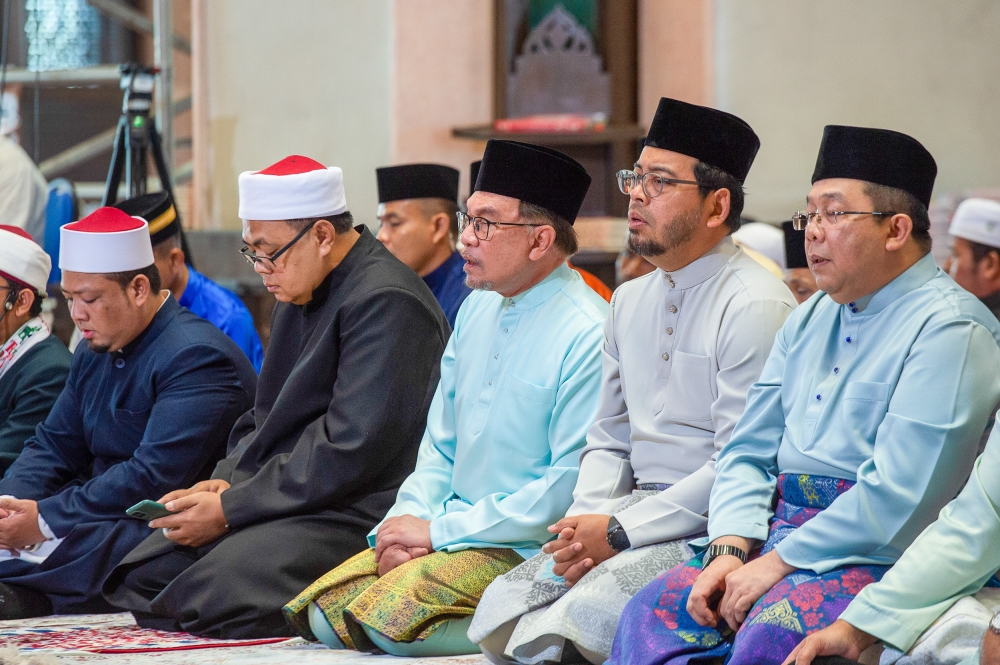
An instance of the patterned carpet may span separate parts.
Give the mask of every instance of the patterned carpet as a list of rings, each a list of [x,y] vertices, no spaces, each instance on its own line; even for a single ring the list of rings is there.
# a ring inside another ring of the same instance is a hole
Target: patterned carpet
[[[376,663],[408,663],[433,665],[484,665],[488,661],[482,656],[407,659],[333,650],[298,639],[246,640],[216,640],[196,637],[185,633],[170,633],[138,628],[129,614],[93,615],[57,616],[17,621],[0,621],[0,646],[17,647],[23,656],[34,654],[52,654],[65,664],[102,662],[114,665],[269,665],[284,663],[299,665],[358,665]]]

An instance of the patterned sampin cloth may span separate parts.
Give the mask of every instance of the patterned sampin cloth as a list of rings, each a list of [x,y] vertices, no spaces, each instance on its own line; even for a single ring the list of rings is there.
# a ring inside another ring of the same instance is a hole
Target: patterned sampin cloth
[[[737,633],[698,625],[687,613],[686,605],[694,580],[701,573],[701,554],[652,582],[628,603],[621,619],[609,662],[613,665],[685,665],[692,662],[725,662],[731,665],[778,665],[804,637],[833,623],[857,594],[867,585],[881,579],[889,566],[867,565],[843,566],[822,574],[801,570],[785,577],[758,601]],[[817,476],[780,475],[777,482],[778,500],[768,539],[759,554],[766,554],[790,533],[827,507],[855,483],[847,480]]]
[[[694,554],[684,539],[624,551],[596,567],[571,588],[552,571],[554,563],[551,555],[540,553],[506,574],[499,577],[488,587],[478,608],[469,631],[469,639],[478,644],[492,633],[514,619],[520,617],[503,653],[506,657],[524,663],[560,662],[566,641],[605,658],[609,655],[620,616],[629,599],[656,577],[691,558]],[[662,491],[663,487],[648,489],[644,486],[622,500],[612,513],[618,513]]]
[[[446,621],[463,619],[473,614],[484,591],[496,577],[509,571],[525,560],[511,549],[490,548],[466,550],[454,553],[437,552],[409,561],[379,578],[373,549],[366,550],[348,560],[315,582],[284,608],[287,620],[304,638],[314,639],[308,623],[308,604],[314,600],[346,647],[364,651],[374,651],[375,646],[364,632],[363,625],[398,643],[424,640]]]

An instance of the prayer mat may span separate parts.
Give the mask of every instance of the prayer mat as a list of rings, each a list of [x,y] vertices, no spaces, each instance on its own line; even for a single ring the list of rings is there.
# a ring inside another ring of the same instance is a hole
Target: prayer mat
[[[487,589],[476,611],[468,636],[477,645],[506,623],[520,617],[504,652],[505,656],[524,663],[561,662],[566,639],[595,654],[608,658],[622,611],[629,599],[659,575],[691,559],[694,553],[687,544],[688,538],[624,551],[599,565],[589,572],[572,588],[552,571],[554,563],[551,555],[541,553],[496,579]],[[619,513],[663,490],[636,489],[618,504],[611,514]]]
[[[437,552],[409,561],[379,578],[373,548],[359,553],[318,580],[283,609],[292,628],[308,639],[314,638],[308,624],[307,605],[314,600],[346,647],[370,652],[376,648],[361,627],[366,626],[395,642],[410,642],[427,639],[444,621],[464,618],[473,614],[486,587],[497,577],[523,562],[523,558],[511,549],[489,548],[464,550],[456,553]]]
[[[701,571],[702,554],[673,569],[644,588],[626,606],[615,639],[609,663],[613,665],[685,665],[698,662],[725,662],[731,665],[779,665],[804,637],[833,623],[866,585],[880,580],[889,567],[873,565],[848,565],[818,575],[809,571],[796,571],[779,582],[754,605],[740,630],[735,634],[725,626],[722,631],[698,625],[687,613],[686,606],[693,582]],[[815,476],[782,474],[777,481],[778,500],[765,545],[756,556],[769,552],[786,536],[827,507],[855,483],[848,480]]]
[[[85,652],[103,654],[120,654],[252,646],[286,642],[289,638],[277,638],[246,640],[226,640],[196,637],[187,633],[174,633],[141,628],[137,626],[131,614],[121,614],[53,616],[14,621],[0,621],[0,642],[27,652]]]

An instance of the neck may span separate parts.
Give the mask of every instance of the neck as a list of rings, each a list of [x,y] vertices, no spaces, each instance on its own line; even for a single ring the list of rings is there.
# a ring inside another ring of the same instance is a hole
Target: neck
[[[169,290],[170,290],[176,300],[179,302],[185,290],[189,280],[189,269],[186,263],[183,263],[181,269]]]
[[[496,289],[497,292],[504,297],[510,298],[520,294],[532,288],[540,283],[561,265],[565,263],[567,258],[561,255],[547,260],[543,260],[533,264],[536,268],[525,279],[514,286]]]
[[[728,235],[728,228],[724,226],[717,229],[708,229],[712,233],[699,234],[695,237],[668,251],[661,255],[645,257],[651,264],[667,272],[674,272],[687,266],[707,253]]]
[[[436,270],[450,258],[455,249],[448,243],[437,245],[429,259],[425,261],[424,265],[416,270],[417,274],[422,278],[428,275]]]
[[[312,300],[313,293],[326,278],[342,261],[360,238],[360,233],[353,228],[345,233],[336,235],[330,251],[323,259],[318,275],[308,292],[291,302],[296,305],[304,305]]]
[[[151,295],[139,309],[136,326],[132,334],[127,341],[125,341],[116,347],[110,348],[109,351],[119,351],[137,338],[152,322],[160,308],[163,304],[169,292],[162,291],[154,295]]]
[[[850,303],[875,292],[883,288],[901,275],[927,254],[915,247],[911,250],[904,250],[900,252],[895,260],[890,260],[882,270],[867,272],[872,277],[867,282],[858,284],[835,294],[828,294],[834,302],[842,305]]]

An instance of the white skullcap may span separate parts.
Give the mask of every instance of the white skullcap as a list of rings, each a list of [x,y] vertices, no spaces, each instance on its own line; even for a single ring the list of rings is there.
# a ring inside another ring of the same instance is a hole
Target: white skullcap
[[[64,271],[97,274],[124,272],[141,269],[153,264],[154,260],[147,222],[139,217],[133,217],[116,208],[103,207],[77,222],[68,224],[60,228],[59,268]]]
[[[732,238],[736,243],[754,250],[775,262],[782,270],[786,270],[785,242],[784,233],[781,228],[769,224],[757,222],[751,222],[741,226],[739,230],[732,234]]]
[[[0,275],[9,280],[14,280],[30,286],[40,295],[46,295],[46,287],[51,268],[51,259],[26,231],[14,226],[0,225]]]
[[[988,199],[978,198],[970,198],[963,201],[956,210],[949,228],[950,235],[996,248],[1000,248],[1000,202]]]
[[[239,217],[244,220],[273,221],[321,217],[341,214],[347,210],[347,206],[343,183],[343,171],[338,167],[327,167],[307,157],[292,155],[260,171],[241,173],[238,179],[239,197]]]

